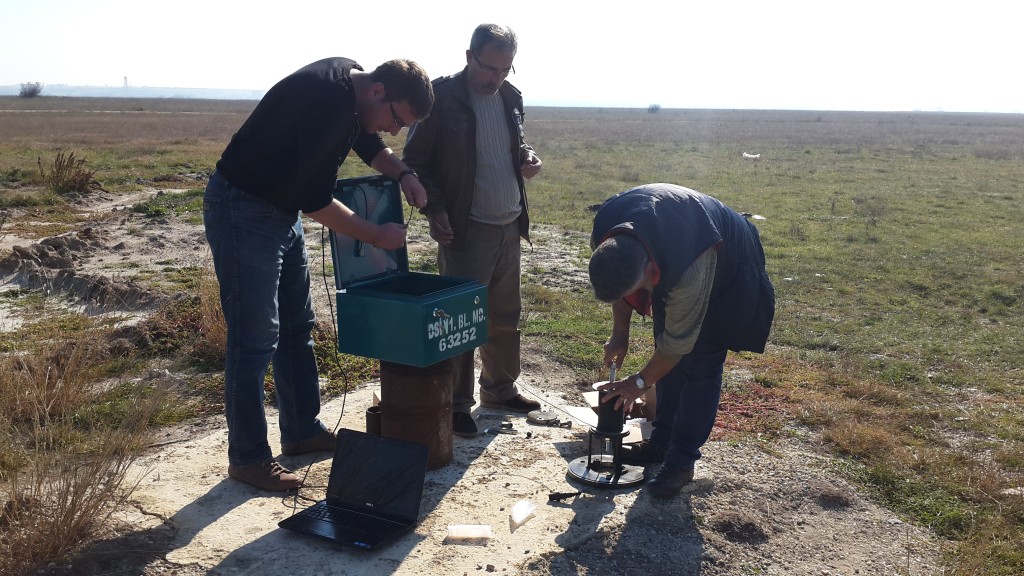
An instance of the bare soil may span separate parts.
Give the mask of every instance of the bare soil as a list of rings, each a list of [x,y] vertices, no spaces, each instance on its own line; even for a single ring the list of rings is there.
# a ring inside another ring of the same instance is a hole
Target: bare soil
[[[298,496],[261,493],[226,477],[226,430],[220,416],[156,431],[153,444],[137,462],[132,478],[139,480],[128,505],[119,510],[106,538],[66,564],[50,565],[43,574],[475,574],[483,573],[581,575],[631,574],[786,575],[926,574],[938,573],[943,542],[923,528],[909,525],[842,478],[839,461],[822,451],[814,433],[794,427],[786,437],[763,440],[753,436],[710,442],[697,466],[696,481],[674,500],[653,500],[642,487],[605,489],[583,486],[567,478],[568,462],[587,454],[589,426],[576,419],[570,429],[532,425],[522,417],[479,408],[475,413],[482,430],[510,421],[515,433],[454,439],[454,457],[448,465],[429,472],[418,527],[411,533],[381,551],[357,552],[283,531],[276,522],[323,496],[331,461],[328,457],[282,458],[282,463],[309,475]],[[135,278],[156,278],[173,267],[202,266],[209,260],[201,226],[176,218],[146,219],[126,207],[160,191],[150,190],[130,197],[97,196],[75,207],[95,215],[78,230],[54,238],[39,238],[21,214],[17,234],[0,232],[0,292],[22,287],[41,289],[90,314],[117,314],[124,320],[147,315],[167,297]],[[526,342],[520,387],[568,420],[567,408],[585,406],[582,392],[590,388],[577,372],[552,360],[532,342]],[[556,289],[587,282],[579,266],[582,237],[538,227],[532,248],[524,251],[524,268],[531,281],[541,281]],[[378,382],[366,382],[347,395],[324,403],[323,422],[361,430]],[[491,539],[459,542],[447,537],[449,524],[480,524],[492,527]],[[510,524],[510,509],[521,499],[538,505],[532,516],[520,526]],[[410,230],[410,253],[433,249],[418,218]],[[2,313],[4,330],[30,320],[23,309],[9,305]],[[314,282],[319,315],[328,314],[330,282]],[[323,246],[318,228],[307,230],[312,263],[318,267]],[[168,363],[157,363],[146,378],[177,379]],[[727,375],[727,388],[751,381],[751,374],[735,371]],[[276,411],[268,409],[272,446],[277,446]],[[549,501],[550,493],[581,493],[560,501]],[[549,271],[541,276],[529,275],[530,270]]]

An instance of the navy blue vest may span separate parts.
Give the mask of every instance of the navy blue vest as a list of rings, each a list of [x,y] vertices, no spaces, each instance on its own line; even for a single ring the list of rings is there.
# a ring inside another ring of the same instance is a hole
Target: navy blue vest
[[[655,334],[663,330],[665,303],[668,291],[676,284],[685,270],[707,249],[718,249],[715,276],[707,311],[695,349],[706,347],[763,352],[774,315],[774,290],[765,270],[765,259],[757,229],[742,216],[712,197],[681,186],[660,183],[640,186],[615,195],[603,204],[595,217],[591,239],[592,249],[611,234],[626,233],[635,236],[645,244],[661,271],[661,278],[652,295]]]

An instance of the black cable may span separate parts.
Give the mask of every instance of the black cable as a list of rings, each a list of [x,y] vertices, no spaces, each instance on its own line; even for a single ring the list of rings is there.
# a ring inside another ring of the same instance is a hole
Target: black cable
[[[588,425],[586,422],[570,413],[562,408],[544,400],[541,396],[528,386],[517,378],[513,378],[502,366],[498,365],[498,369],[520,389],[528,393],[540,402],[549,406],[553,409],[564,414],[581,425]],[[482,358],[486,353],[482,345],[479,349]]]
[[[343,369],[338,352],[339,339],[337,321],[334,310],[333,303],[330,298],[331,292],[327,277],[327,270],[326,253],[330,248],[330,244],[327,238],[327,228],[321,223],[321,274],[327,296],[328,305],[330,312],[332,333],[334,341],[333,352],[336,363],[341,373],[343,385],[342,404],[338,419],[331,432],[336,435],[345,412],[347,401],[347,395],[350,380],[347,371]],[[306,486],[305,481],[309,474],[313,465],[318,459],[314,456],[306,467],[302,477],[302,485],[290,496],[292,501],[290,507],[294,516],[298,508],[300,499],[313,503],[317,502],[306,496],[301,496],[300,491],[304,488],[326,488],[319,486]]]

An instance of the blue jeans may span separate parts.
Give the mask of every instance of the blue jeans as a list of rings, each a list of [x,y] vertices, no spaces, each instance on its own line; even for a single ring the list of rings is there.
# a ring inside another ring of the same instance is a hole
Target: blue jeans
[[[716,419],[721,392],[722,378],[727,349],[723,347],[704,347],[699,341],[692,352],[684,356],[668,374],[656,383],[656,414],[650,439],[653,444],[667,448],[664,463],[681,468],[693,468],[695,461],[701,457],[700,448],[709,438]]]
[[[268,202],[239,190],[216,172],[210,178],[204,197],[204,225],[220,287],[220,297],[227,328],[225,379],[225,412],[228,429],[228,457],[230,465],[241,466],[262,462],[273,457],[267,438],[267,424],[264,409],[264,379],[269,363],[273,366],[282,443],[298,442],[313,437],[324,429],[318,418],[320,407],[318,375],[311,334],[315,321],[310,292],[310,278],[301,217],[281,212]]]

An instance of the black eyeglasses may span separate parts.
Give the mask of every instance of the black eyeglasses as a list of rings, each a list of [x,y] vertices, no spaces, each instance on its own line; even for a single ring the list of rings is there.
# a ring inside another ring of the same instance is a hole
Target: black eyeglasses
[[[510,74],[515,74],[514,64],[508,69],[503,70],[487,64],[482,63],[479,59],[476,54],[471,52],[471,54],[478,65],[481,68],[486,72],[493,75],[499,75],[503,77],[507,76]]]
[[[397,114],[393,106],[393,104],[389,99],[388,103],[394,124],[398,126],[400,130],[401,129],[407,127],[407,123],[406,125]]]

